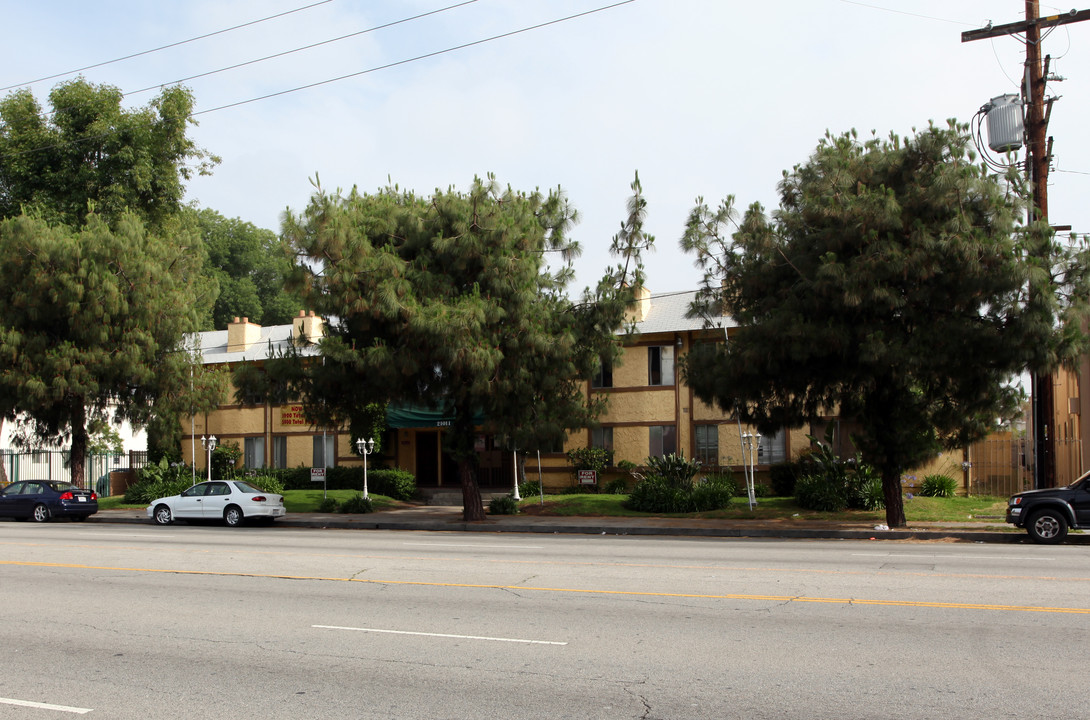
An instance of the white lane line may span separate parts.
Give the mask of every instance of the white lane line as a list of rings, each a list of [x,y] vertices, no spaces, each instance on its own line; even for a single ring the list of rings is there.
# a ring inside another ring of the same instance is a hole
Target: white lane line
[[[500,548],[503,549],[543,549],[543,546],[511,545],[502,545],[478,543],[415,543],[407,542],[403,545],[410,546],[433,547],[454,547],[484,549]]]
[[[444,638],[476,640],[543,645],[566,646],[567,642],[548,641],[524,639],[448,634],[391,630],[383,629],[336,626],[318,625],[312,625],[313,628],[365,632]]]
[[[4,698],[0,698],[0,704],[28,707],[39,709],[50,710],[79,714],[85,714],[93,711],[91,709],[81,708],[58,705]]]
[[[852,556],[866,557],[907,558],[948,559],[977,559],[1000,560],[1054,560],[1055,558],[1044,556],[1037,557],[1023,556],[983,556],[964,554],[911,554],[889,553],[853,553]]]

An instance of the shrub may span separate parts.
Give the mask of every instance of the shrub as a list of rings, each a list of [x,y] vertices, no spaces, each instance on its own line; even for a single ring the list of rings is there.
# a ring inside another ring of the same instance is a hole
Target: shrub
[[[284,483],[278,475],[261,470],[259,470],[245,476],[245,481],[265,492],[283,495],[284,489]]]
[[[361,514],[374,512],[373,502],[370,497],[364,498],[362,493],[353,496],[340,505],[340,513],[353,514]]]
[[[956,493],[958,484],[956,480],[948,476],[940,474],[933,474],[925,477],[921,488],[919,494],[926,497],[953,497]]]
[[[613,462],[613,451],[595,447],[583,447],[573,449],[567,452],[567,458],[575,470],[592,470],[596,472],[601,472]]]
[[[804,474],[803,463],[795,461],[774,464],[770,468],[770,475],[771,491],[775,496],[788,497],[795,495],[795,486],[797,479]]]
[[[513,515],[518,513],[518,505],[513,496],[509,495],[493,496],[489,503],[489,514],[498,515]]]
[[[695,460],[686,460],[683,453],[679,454],[672,453],[667,455],[647,458],[646,463],[649,469],[649,475],[654,475],[660,477],[669,485],[684,489],[691,489],[693,485],[693,479],[700,469],[700,462]]]
[[[602,486],[601,491],[604,494],[608,494],[621,495],[629,493],[628,482],[625,477],[618,477],[609,481]]]
[[[813,473],[804,476],[798,479],[795,486],[795,495],[798,505],[805,509],[828,512],[838,512],[848,508],[848,488],[842,477]]]
[[[531,496],[537,496],[542,493],[540,481],[525,481],[519,484],[519,495],[524,498]]]
[[[130,504],[146,504],[157,498],[176,495],[193,485],[193,472],[190,467],[180,464],[169,464],[164,457],[157,463],[153,463],[137,470],[135,482],[126,489],[123,502]]]
[[[397,500],[411,500],[416,494],[416,481],[412,473],[401,469],[368,468],[368,491],[387,496]],[[347,489],[363,491],[363,466],[339,466],[327,469],[325,485],[327,489]],[[310,481],[310,467],[301,466],[296,468],[266,471],[280,479],[286,489],[297,489],[310,490],[323,485]]]
[[[883,485],[880,477],[871,472],[866,468],[867,472],[860,472],[853,485],[849,502],[849,507],[867,510],[880,510],[885,508],[885,501]]]
[[[728,471],[720,471],[706,474],[703,480],[704,483],[711,482],[721,485],[730,489],[732,497],[740,495],[740,487],[733,475]]]
[[[690,487],[678,487],[671,481],[656,475],[652,475],[637,483],[625,505],[631,509],[642,512],[657,513],[684,513],[712,511],[726,507],[738,490],[733,478],[726,475],[714,475],[706,478]]]
[[[237,443],[229,442],[220,443],[213,451],[211,460],[213,475],[213,479],[231,479],[237,476],[237,470],[238,464],[243,454]]]
[[[318,505],[317,512],[324,513],[332,513],[337,512],[338,506],[336,499],[331,497],[327,497],[322,500],[322,502]]]

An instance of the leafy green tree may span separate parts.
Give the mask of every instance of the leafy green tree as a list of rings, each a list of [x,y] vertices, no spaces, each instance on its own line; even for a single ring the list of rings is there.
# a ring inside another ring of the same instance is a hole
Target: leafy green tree
[[[111,226],[128,210],[157,230],[178,212],[184,193],[184,184],[194,173],[207,174],[218,159],[196,146],[186,134],[194,101],[189,90],[182,87],[167,88],[144,109],[124,110],[121,90],[107,85],[94,85],[81,78],[58,84],[48,96],[53,112],[45,113],[30,90],[17,90],[0,101],[0,219],[28,212],[52,224],[82,225],[90,208]]]
[[[602,357],[612,359],[618,350],[615,332],[621,323],[629,294],[605,283],[574,305],[563,292],[572,275],[570,256],[577,249],[565,235],[575,215],[559,191],[523,193],[501,188],[492,178],[475,180],[468,192],[438,191],[428,198],[389,187],[374,194],[329,195],[319,189],[302,215],[288,214],[283,235],[307,261],[297,268],[306,303],[332,321],[320,347],[325,362],[308,364],[316,379],[306,409],[325,425],[334,413],[348,414],[373,402],[417,403],[451,412],[455,420],[444,436],[447,448],[459,467],[466,521],[485,519],[476,473],[475,437],[479,431],[526,441],[561,440],[565,430],[585,426],[601,408],[584,391]],[[475,427],[474,415],[484,417],[482,428]],[[558,252],[553,269],[545,257]]]
[[[238,218],[228,219],[214,211],[205,209],[195,213],[208,258],[205,273],[218,284],[219,293],[212,310],[212,327],[224,330],[234,317],[247,317],[263,325],[288,324],[302,307],[300,300],[284,288],[292,269],[292,263],[280,238],[272,231],[261,229]]]
[[[72,450],[71,475],[74,484],[82,484],[88,441],[88,421],[110,411],[116,421],[128,420],[138,427],[148,421],[154,400],[187,383],[194,358],[178,350],[183,334],[193,328],[193,272],[186,267],[194,258],[184,248],[196,238],[166,240],[148,233],[139,218],[124,213],[113,228],[93,213],[78,230],[24,215],[0,221],[0,306],[4,315],[0,335],[0,402],[7,417],[22,412],[34,420],[42,437],[69,436]]]
[[[825,137],[809,160],[783,176],[780,207],[770,218],[754,204],[732,234],[733,197],[712,211],[701,199],[692,211],[682,243],[704,269],[703,311],[724,307],[740,325],[726,344],[691,354],[683,369],[696,394],[768,432],[834,411],[859,423],[853,439],[863,458],[881,474],[889,527],[905,525],[900,475],[946,447],[962,446],[1017,411],[1023,393],[1014,378],[1025,369],[1047,369],[1075,359],[1086,345],[1082,329],[1089,296],[1087,250],[1057,242],[1046,225],[1020,225],[1027,194],[1015,173],[1004,179],[990,175],[974,158],[966,129],[952,122],[945,128],[932,126],[908,139],[859,141],[854,133]]]

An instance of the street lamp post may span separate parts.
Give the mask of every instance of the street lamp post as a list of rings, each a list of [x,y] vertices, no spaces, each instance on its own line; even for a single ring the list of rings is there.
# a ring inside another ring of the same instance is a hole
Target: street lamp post
[[[374,451],[374,442],[373,438],[366,440],[360,438],[356,440],[356,446],[359,452],[364,458],[364,476],[363,491],[362,495],[365,500],[369,497],[368,490],[368,481],[367,477],[368,467],[367,457]]]
[[[747,490],[749,509],[751,510],[756,506],[755,487],[755,468],[757,456],[759,453],[761,434],[757,433],[752,434],[747,432],[742,436],[743,442],[743,468],[747,483]]]
[[[212,467],[211,463],[213,451],[217,445],[217,439],[214,435],[206,436],[202,435],[201,439],[202,447],[206,448],[207,457],[207,461],[206,465],[207,469],[208,481],[212,481]]]

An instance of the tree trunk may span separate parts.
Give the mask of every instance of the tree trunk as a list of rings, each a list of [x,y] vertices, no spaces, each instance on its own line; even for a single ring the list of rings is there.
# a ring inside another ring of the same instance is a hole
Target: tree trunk
[[[72,438],[70,458],[70,465],[71,473],[70,480],[72,484],[82,488],[85,487],[85,465],[88,443],[88,436],[86,428],[86,410],[80,401],[74,406],[71,419],[71,428]]]
[[[882,480],[886,512],[886,523],[889,528],[901,528],[907,525],[904,512],[904,507],[900,476],[900,471],[896,469],[882,469]]]
[[[467,522],[476,522],[485,521],[486,517],[477,479],[475,464],[471,460],[461,459],[458,463],[463,499],[463,519]]]

